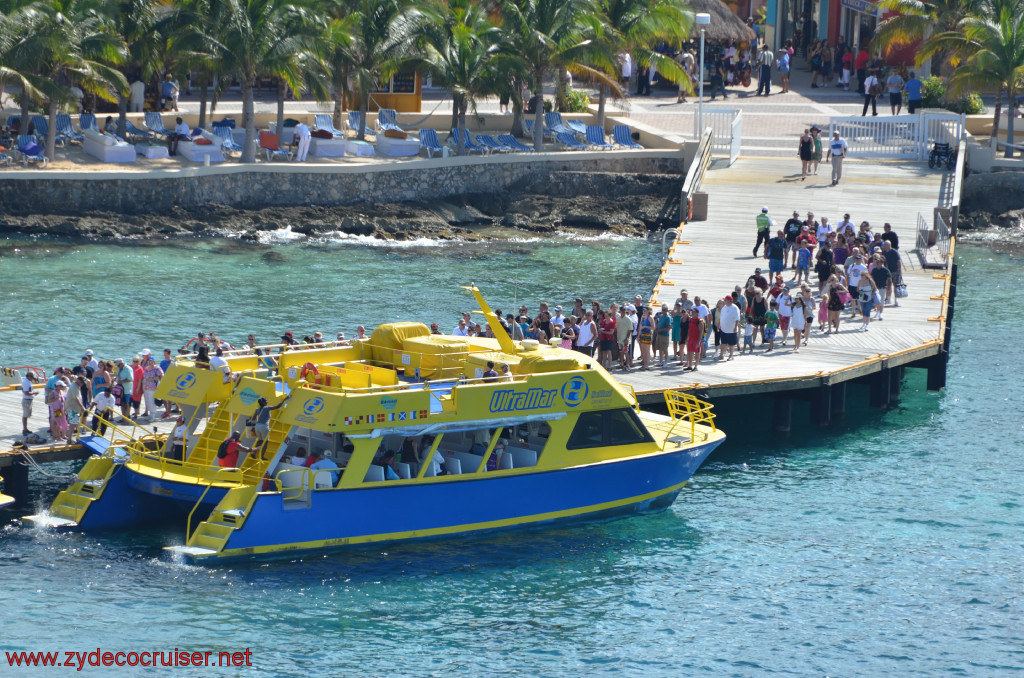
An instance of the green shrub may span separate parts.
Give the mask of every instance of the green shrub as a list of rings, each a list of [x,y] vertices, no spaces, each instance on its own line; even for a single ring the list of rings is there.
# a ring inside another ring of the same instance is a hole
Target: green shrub
[[[569,87],[567,87],[566,94],[566,98],[567,112],[578,113],[586,113],[589,109],[590,101],[586,92]]]
[[[545,112],[554,112],[554,102],[550,99],[544,99],[543,106]]]
[[[922,106],[925,108],[933,108],[942,107],[942,103],[947,90],[946,85],[942,78],[934,75],[924,80],[924,86],[922,90]]]
[[[948,110],[959,113],[964,113],[970,115],[985,113],[985,106],[980,96],[976,94],[972,93],[967,95],[963,95],[957,99],[951,101],[945,106]]]

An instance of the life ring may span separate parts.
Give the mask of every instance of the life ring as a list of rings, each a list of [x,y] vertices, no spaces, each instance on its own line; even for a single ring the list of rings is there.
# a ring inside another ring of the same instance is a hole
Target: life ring
[[[319,376],[319,371],[315,365],[311,362],[305,363],[299,376],[300,380],[305,379],[307,373],[311,371],[317,376]]]
[[[186,350],[187,351],[192,344],[200,341],[198,337],[197,337],[190,339],[182,348],[182,350]]]

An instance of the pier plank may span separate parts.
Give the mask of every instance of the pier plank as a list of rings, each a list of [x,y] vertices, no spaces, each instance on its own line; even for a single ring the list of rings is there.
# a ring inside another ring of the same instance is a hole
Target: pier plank
[[[796,209],[804,217],[809,210],[837,225],[848,212],[855,223],[867,220],[875,230],[888,221],[900,237],[904,276],[910,294],[896,307],[886,306],[881,323],[873,321],[865,333],[844,313],[840,332],[828,335],[813,331],[809,344],[795,353],[792,340],[768,354],[762,348],[729,361],[706,360],[695,374],[676,366],[624,373],[614,369],[615,377],[634,388],[642,402],[658,401],[663,390],[674,388],[706,391],[710,394],[733,395],[789,390],[857,378],[887,367],[910,363],[934,355],[941,349],[943,323],[934,319],[945,315],[946,300],[942,297],[946,280],[933,269],[924,269],[915,250],[918,211],[929,218],[940,197],[944,174],[919,163],[847,160],[840,185],[831,187],[830,167],[822,163],[819,175],[800,181],[798,159],[786,160],[774,158],[740,158],[730,169],[711,167],[701,188],[708,193],[708,220],[684,224],[652,295],[652,302],[672,305],[682,290],[715,302],[747,279],[757,266],[763,268],[767,278],[767,260],[751,255],[756,236],[755,218],[765,205],[779,229]],[[784,272],[787,282],[793,277],[792,271]]]

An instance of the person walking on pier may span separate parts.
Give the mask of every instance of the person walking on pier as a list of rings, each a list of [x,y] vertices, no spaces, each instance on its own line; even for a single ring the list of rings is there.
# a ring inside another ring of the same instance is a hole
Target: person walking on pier
[[[768,245],[771,235],[771,230],[774,226],[774,222],[768,215],[768,206],[762,207],[761,214],[756,216],[757,238],[753,251],[753,256],[757,258],[759,249],[764,242],[765,255],[767,253]]]
[[[759,66],[759,80],[757,96],[760,96],[763,92],[765,96],[770,95],[771,81],[771,71],[774,60],[774,54],[765,44],[757,58],[757,62]]]
[[[829,145],[826,160],[831,159],[832,167],[832,186],[837,185],[842,177],[842,169],[843,161],[847,154],[849,149],[847,142],[841,138],[839,131],[834,131],[832,140]]]
[[[22,400],[22,415],[23,427],[22,436],[32,435],[27,425],[32,414],[32,406],[35,395],[32,382],[28,379],[28,369],[21,382]]]

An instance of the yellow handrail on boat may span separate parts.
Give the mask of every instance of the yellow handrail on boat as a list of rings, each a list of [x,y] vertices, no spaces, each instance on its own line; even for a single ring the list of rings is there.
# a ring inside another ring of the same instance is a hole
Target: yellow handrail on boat
[[[669,414],[675,421],[673,428],[680,423],[689,423],[691,440],[695,440],[698,424],[707,426],[712,431],[716,430],[714,419],[713,407],[711,403],[701,400],[694,396],[679,390],[665,390],[664,395]],[[702,435],[706,439],[710,436],[706,433]]]

